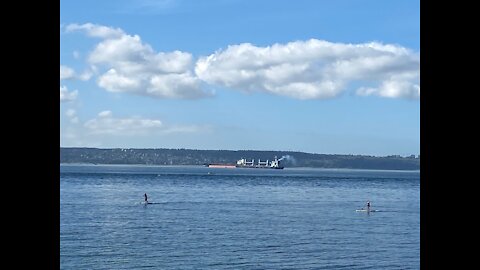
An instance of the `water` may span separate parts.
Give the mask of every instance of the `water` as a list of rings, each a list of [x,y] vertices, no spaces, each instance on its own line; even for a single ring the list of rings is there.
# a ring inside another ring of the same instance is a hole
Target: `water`
[[[60,165],[60,269],[420,269],[420,181],[419,172],[343,170],[299,169],[272,170],[256,169],[218,169],[202,167],[112,166]],[[364,206],[367,200],[371,200],[372,208],[381,211],[369,213],[354,211]],[[141,205],[145,191],[153,205]]]

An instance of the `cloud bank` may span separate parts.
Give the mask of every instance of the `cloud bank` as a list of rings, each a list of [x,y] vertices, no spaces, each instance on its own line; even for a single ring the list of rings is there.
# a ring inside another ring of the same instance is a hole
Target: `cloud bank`
[[[92,119],[85,122],[84,127],[88,129],[91,134],[105,134],[128,135],[140,135],[149,133],[149,131],[163,127],[162,126],[162,122],[159,120],[148,119],[134,118],[114,118],[111,111],[103,111],[99,113],[97,118]]]
[[[420,95],[419,76],[419,54],[399,45],[385,44],[375,42],[355,44],[336,43],[315,39],[261,47],[248,43],[232,45],[207,56],[201,56],[195,62],[191,53],[181,51],[165,52],[157,52],[137,35],[129,35],[121,29],[88,23],[83,25],[71,24],[65,27],[67,32],[82,32],[91,37],[102,39],[90,53],[87,60],[94,69],[99,66],[105,69],[97,79],[97,85],[108,91],[134,94],[158,98],[193,99],[211,96],[213,92],[206,90],[207,86],[223,87],[246,92],[262,92],[301,100],[335,98],[351,88],[354,93],[361,96],[373,95],[389,98],[419,99]],[[73,76],[71,70],[64,68],[60,78],[67,78]]]
[[[116,116],[109,110],[99,112],[94,118],[84,121],[80,119],[75,109],[69,109],[65,111],[66,121],[68,122],[64,122],[60,131],[61,145],[77,146],[102,147],[119,140],[127,140],[132,137],[143,139],[137,142],[141,144],[143,140],[148,141],[161,139],[164,136],[175,136],[183,134],[196,134],[200,133],[211,132],[212,128],[207,125],[199,125],[169,124],[157,119],[145,118],[138,116],[128,116],[120,117]]]
[[[66,32],[80,31],[89,36],[103,39],[95,47],[88,57],[88,61],[91,65],[105,67],[106,71],[97,80],[98,86],[112,92],[123,92],[159,98],[190,99],[195,99],[209,96],[212,94],[200,87],[201,82],[192,72],[194,63],[191,53],[178,51],[157,53],[149,44],[144,43],[138,35],[129,35],[119,28],[114,29],[109,27],[87,23],[82,25],[72,24],[66,27]]]
[[[284,44],[276,44],[266,47],[258,47],[248,43],[230,46],[226,49],[199,59],[196,64],[195,71],[198,77],[208,83],[249,92],[258,91],[300,99],[316,99],[331,98],[337,96],[345,90],[350,83],[357,82],[378,86],[358,89],[356,93],[360,95],[378,95],[383,97],[400,98],[415,98],[420,96],[419,79],[419,56],[406,48],[394,45],[385,45],[378,43],[351,44],[335,43],[314,39],[306,41],[297,41]]]
[[[202,131],[208,131],[208,127],[204,127],[192,125],[176,125],[172,126],[164,124],[163,122],[157,119],[149,119],[137,117],[126,117],[122,118],[114,117],[112,112],[108,110],[98,113],[97,117],[87,121],[83,125],[90,135],[99,135],[103,134],[119,136],[127,136],[150,135],[155,134],[178,133],[192,133]],[[70,113],[71,118],[76,114]]]

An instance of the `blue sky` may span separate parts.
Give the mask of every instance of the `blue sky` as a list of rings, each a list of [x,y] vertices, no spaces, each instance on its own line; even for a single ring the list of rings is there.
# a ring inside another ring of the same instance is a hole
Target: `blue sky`
[[[60,0],[60,143],[62,147],[225,149],[230,150],[278,150],[333,154],[402,155],[419,154],[420,140],[420,111],[419,60],[420,28],[419,1],[371,1],[339,0],[335,1],[229,0],[150,0],[82,1]]]

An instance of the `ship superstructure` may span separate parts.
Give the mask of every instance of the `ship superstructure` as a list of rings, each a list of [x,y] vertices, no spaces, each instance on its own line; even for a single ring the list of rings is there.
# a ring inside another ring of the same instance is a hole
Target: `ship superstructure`
[[[284,169],[284,167],[280,165],[280,161],[284,158],[278,159],[275,155],[275,158],[271,161],[267,160],[263,161],[259,158],[256,164],[254,159],[248,160],[245,158],[243,158],[237,161],[236,164],[220,164],[214,163],[208,164],[205,166],[212,168],[256,168],[277,169]]]
[[[275,160],[269,161],[270,160],[262,161],[259,158],[257,163],[255,163],[254,158],[250,161],[244,158],[241,159],[237,161],[236,167],[239,168],[263,168],[278,169],[282,169],[285,167],[281,166],[280,167],[280,162],[277,158],[276,155],[274,159]]]

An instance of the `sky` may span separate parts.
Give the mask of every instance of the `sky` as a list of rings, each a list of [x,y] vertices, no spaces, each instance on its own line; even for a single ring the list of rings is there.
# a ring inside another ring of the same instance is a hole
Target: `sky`
[[[150,148],[297,151],[310,153],[368,155],[379,156],[420,154],[420,13],[419,0],[386,1],[382,0],[202,0],[86,0],[82,1],[60,0],[60,147],[134,148]]]

